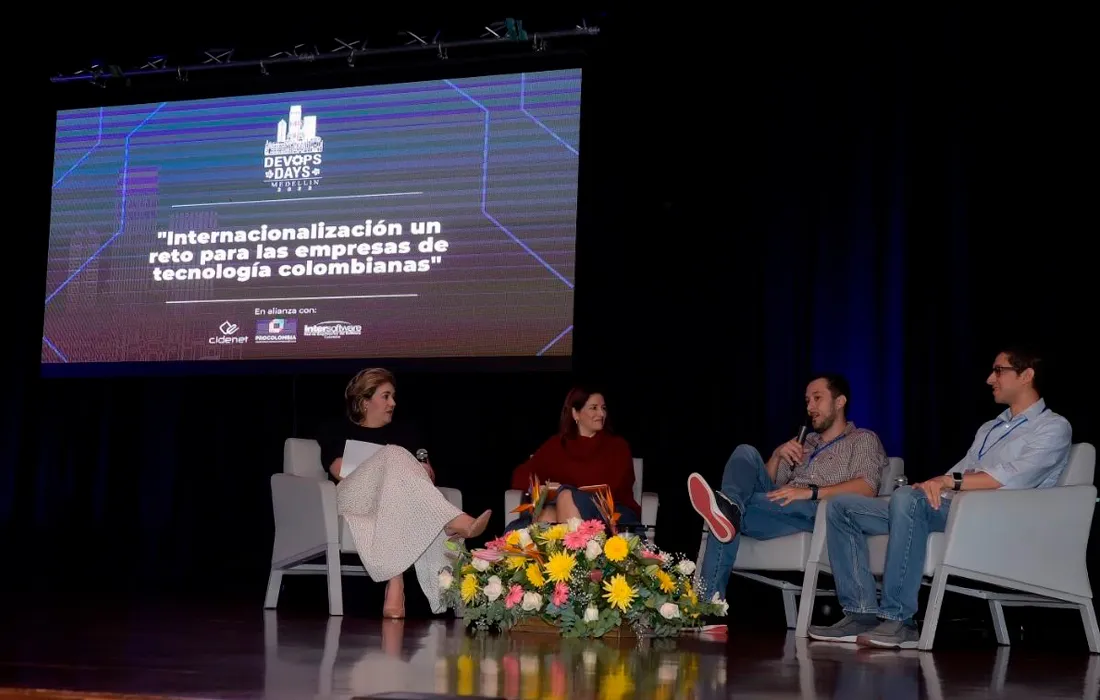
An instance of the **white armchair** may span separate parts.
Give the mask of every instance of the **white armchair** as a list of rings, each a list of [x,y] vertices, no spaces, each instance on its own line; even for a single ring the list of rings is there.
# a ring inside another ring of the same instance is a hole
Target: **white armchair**
[[[315,440],[290,438],[285,441],[283,471],[272,475],[271,483],[275,530],[271,566],[264,609],[276,609],[284,574],[328,576],[329,615],[343,615],[342,575],[367,575],[362,566],[341,565],[340,553],[357,553],[347,523],[337,514],[335,485],[329,480],[321,463],[320,446]],[[462,508],[462,492],[449,488],[439,488],[445,497],[458,508]]]
[[[797,597],[804,594],[804,584],[797,584],[773,575],[768,572],[806,572],[814,552],[825,547],[825,506],[818,507],[813,533],[804,532],[767,540],[760,540],[742,535],[732,574],[778,588],[782,593],[787,629],[796,629],[799,609]],[[888,496],[895,488],[897,478],[904,474],[904,459],[892,456],[882,477],[879,490],[879,496]],[[701,569],[709,532],[705,524],[696,567]],[[816,591],[825,594],[832,594],[829,590]]]
[[[646,535],[649,540],[653,541],[659,502],[657,493],[643,491],[643,459],[634,457],[634,498],[640,505],[642,509],[641,518],[642,523],[646,528]],[[523,491],[515,489],[510,489],[505,492],[504,506],[505,527],[519,516],[512,511],[521,504]]]
[[[1003,613],[1004,606],[1057,607],[1079,609],[1091,653],[1100,653],[1100,637],[1086,565],[1086,550],[1098,490],[1093,484],[1096,455],[1095,446],[1081,442],[1072,446],[1069,464],[1055,487],[1042,489],[975,491],[955,494],[944,533],[932,533],[926,545],[925,576],[931,577],[931,592],[918,648],[925,650],[932,648],[945,590],[988,600],[998,643],[1006,646],[1010,643]],[[813,549],[806,571],[796,636],[806,637],[819,571],[830,571],[827,548],[823,541]],[[871,571],[880,576],[884,569],[887,536],[869,537]],[[951,576],[1020,592],[1005,593],[947,583]]]

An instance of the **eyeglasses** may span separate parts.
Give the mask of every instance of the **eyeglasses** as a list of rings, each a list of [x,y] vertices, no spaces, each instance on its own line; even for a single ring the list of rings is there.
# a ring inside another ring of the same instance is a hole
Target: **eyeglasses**
[[[1009,371],[1016,372],[1017,370],[1010,366],[996,366],[996,365],[992,367],[992,371],[995,375],[999,377],[1005,372]]]

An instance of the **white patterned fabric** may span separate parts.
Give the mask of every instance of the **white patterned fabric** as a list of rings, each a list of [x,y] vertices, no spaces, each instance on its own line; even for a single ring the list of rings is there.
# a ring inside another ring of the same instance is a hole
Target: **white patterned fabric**
[[[461,513],[433,484],[422,465],[403,447],[388,445],[380,449],[337,485],[337,511],[347,521],[356,549],[369,576],[376,581],[388,581],[415,565],[418,580],[435,614],[445,610],[440,598],[438,574],[447,564],[445,525]]]

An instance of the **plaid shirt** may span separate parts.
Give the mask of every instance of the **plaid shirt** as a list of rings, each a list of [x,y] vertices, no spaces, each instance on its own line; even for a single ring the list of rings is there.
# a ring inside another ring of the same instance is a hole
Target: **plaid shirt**
[[[824,444],[819,433],[810,433],[804,444],[803,462],[793,467],[785,462],[780,462],[775,481],[777,486],[789,485],[803,487],[813,484],[819,487],[832,486],[856,478],[863,478],[871,487],[874,494],[878,493],[882,476],[888,465],[888,458],[879,438],[873,431],[857,428],[850,421],[841,437]]]

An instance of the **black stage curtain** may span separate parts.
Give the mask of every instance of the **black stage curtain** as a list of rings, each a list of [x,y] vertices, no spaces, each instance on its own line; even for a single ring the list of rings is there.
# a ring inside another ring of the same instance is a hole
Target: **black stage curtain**
[[[919,27],[889,27],[866,17],[830,17],[786,22],[734,23],[718,37],[678,39],[668,31],[607,18],[603,45],[585,69],[575,374],[604,384],[616,427],[646,461],[645,488],[661,493],[658,543],[668,550],[696,552],[699,524],[684,496],[684,478],[695,469],[715,479],[734,446],[750,442],[766,453],[797,430],[805,382],[817,371],[842,371],[853,381],[852,419],[879,432],[890,454],[904,456],[912,481],[943,472],[964,453],[978,425],[998,412],[983,381],[1001,343],[1020,339],[1041,343],[1053,369],[1047,401],[1072,421],[1076,441],[1098,441],[1091,391],[1090,314],[1070,314],[1092,298],[1089,218],[1079,218],[1086,188],[1072,164],[1081,136],[1073,56],[1026,48],[1042,31],[1022,22],[1006,33],[947,16]],[[0,469],[0,534],[6,542],[4,587],[241,592],[260,600],[267,572],[273,530],[268,479],[280,467],[284,439],[310,436],[321,421],[340,416],[346,372],[304,371],[296,373],[42,380],[33,329],[42,321],[33,290],[41,288],[41,269],[24,270],[2,280],[13,314],[7,341],[16,351],[5,367],[3,465]],[[420,370],[400,373],[398,420],[416,420],[430,433],[441,483],[462,488],[469,512],[494,507],[496,530],[511,469],[554,431],[559,407],[574,375],[554,373],[505,374]],[[34,207],[31,230],[45,231],[49,196],[44,165],[22,184]],[[53,117],[40,108],[33,141],[36,162],[49,162]],[[39,257],[44,257],[45,234],[27,237]]]

